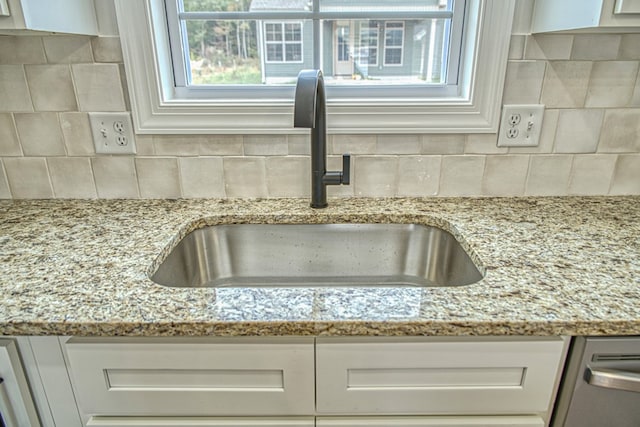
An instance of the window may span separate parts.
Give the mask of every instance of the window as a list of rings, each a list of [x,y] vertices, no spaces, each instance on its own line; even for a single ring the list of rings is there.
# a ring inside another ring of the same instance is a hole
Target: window
[[[404,22],[388,22],[385,24],[384,65],[402,65],[402,59],[404,40]]]
[[[267,22],[265,25],[265,40],[266,62],[302,62],[302,25],[299,23],[271,23]]]
[[[329,132],[488,132],[496,130],[515,0],[277,0],[115,0],[136,128],[141,133],[296,133],[292,126],[292,107],[296,75],[301,68],[322,68],[327,86]]]
[[[366,65],[369,66],[378,66],[378,54],[379,32],[379,26],[377,22],[368,21],[360,26],[360,47],[358,57],[358,63],[362,66]]]

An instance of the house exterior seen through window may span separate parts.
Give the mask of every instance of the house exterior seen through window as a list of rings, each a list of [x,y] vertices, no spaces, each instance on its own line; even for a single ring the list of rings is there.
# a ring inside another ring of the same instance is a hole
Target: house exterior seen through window
[[[454,0],[278,0],[178,0],[179,31],[170,34],[173,46],[181,46],[184,70],[176,69],[176,73],[185,73],[187,86],[226,84],[233,85],[266,85],[293,84],[300,69],[322,68],[327,84],[385,85],[396,84],[442,85],[456,79],[457,69],[450,67],[449,58],[459,54],[459,47],[451,45],[451,32],[454,13]]]

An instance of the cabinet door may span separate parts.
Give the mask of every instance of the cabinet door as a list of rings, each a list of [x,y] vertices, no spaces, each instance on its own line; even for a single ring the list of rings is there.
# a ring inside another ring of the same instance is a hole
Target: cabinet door
[[[87,427],[314,427],[315,423],[313,417],[274,418],[249,418],[245,417],[223,418],[193,417],[184,417],[182,418],[174,417],[94,417],[87,422]]]
[[[363,427],[367,426],[376,427],[492,427],[544,427],[544,422],[540,417],[534,416],[452,416],[448,417],[317,417],[316,427]]]
[[[0,342],[0,411],[7,425],[38,427],[40,424],[35,407],[32,401],[26,377],[24,373],[16,345],[14,340],[9,338],[2,338]],[[4,425],[0,419],[0,425]]]
[[[533,414],[547,412],[555,387],[555,382],[564,354],[564,339],[557,338],[525,340],[493,339],[467,341],[441,340],[398,342],[379,342],[373,341],[357,342],[326,338],[318,339],[316,360],[317,372],[317,413],[390,414]]]
[[[614,12],[618,14],[640,14],[640,0],[616,0],[615,4],[615,8]]]
[[[73,338],[65,344],[69,367],[80,410],[86,415],[195,416],[312,415],[314,410],[314,351],[312,338],[224,340],[177,340],[85,339]]]

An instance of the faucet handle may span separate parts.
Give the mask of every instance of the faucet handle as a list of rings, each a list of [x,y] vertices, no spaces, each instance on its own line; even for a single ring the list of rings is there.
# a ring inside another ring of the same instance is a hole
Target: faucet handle
[[[350,183],[350,154],[343,154],[343,164],[342,169],[341,184],[344,185],[349,185]]]

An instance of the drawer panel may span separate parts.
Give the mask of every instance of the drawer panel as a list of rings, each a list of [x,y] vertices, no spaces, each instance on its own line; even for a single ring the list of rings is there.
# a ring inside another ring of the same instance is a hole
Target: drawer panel
[[[472,342],[458,342],[446,339],[435,339],[426,341],[348,342],[342,339],[322,338],[317,340],[317,409],[319,413],[390,414],[487,414],[543,413],[548,410],[563,357],[565,341],[561,338],[523,340],[485,339]]]
[[[174,340],[89,339],[72,338],[65,345],[74,388],[80,409],[86,415],[140,415],[169,416],[190,415],[195,416],[218,415],[226,416],[243,415],[312,415],[314,411],[314,350],[312,338],[268,340],[252,339],[206,341]]]
[[[242,417],[225,418],[211,417],[101,417],[92,417],[88,422],[87,427],[315,427],[315,422],[313,417],[260,418]]]
[[[381,416],[377,417],[317,417],[316,427],[473,427],[544,427],[545,424],[542,418],[535,416],[440,416],[418,417],[405,416],[403,417],[388,417]]]

